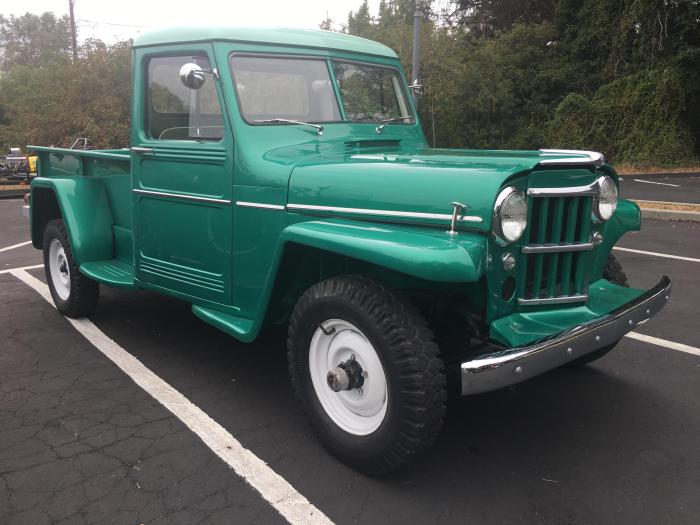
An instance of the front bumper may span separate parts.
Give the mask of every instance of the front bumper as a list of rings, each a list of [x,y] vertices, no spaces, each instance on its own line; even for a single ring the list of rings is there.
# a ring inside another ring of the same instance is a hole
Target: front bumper
[[[664,307],[670,296],[671,282],[665,275],[658,284],[636,299],[597,319],[562,332],[544,341],[518,348],[506,348],[493,344],[490,349],[476,358],[461,363],[461,395],[468,395],[486,392],[515,384],[563,365],[605,346],[615,343],[636,326],[644,323]]]

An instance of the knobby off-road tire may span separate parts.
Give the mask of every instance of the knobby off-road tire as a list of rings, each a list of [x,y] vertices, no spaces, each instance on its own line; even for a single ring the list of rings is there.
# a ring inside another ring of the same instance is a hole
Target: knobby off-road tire
[[[290,320],[288,335],[288,356],[291,379],[295,393],[324,446],[341,461],[368,475],[381,475],[397,469],[433,443],[442,426],[447,396],[444,366],[432,333],[416,308],[399,294],[372,280],[358,276],[344,276],[326,280],[316,284],[306,291],[295,307]],[[366,375],[362,388],[333,392],[324,375],[324,369],[336,367],[342,361],[359,364]],[[384,403],[379,405],[376,394],[384,384]],[[364,411],[362,416],[352,411]]]
[[[72,253],[65,226],[62,220],[57,219],[49,222],[44,230],[43,243],[44,264],[48,285],[54,302],[58,310],[67,317],[76,318],[90,316],[95,310],[99,296],[99,284],[81,274]]]
[[[621,265],[614,255],[610,254],[603,271],[603,278],[619,286],[629,287],[628,279],[623,270]],[[615,347],[619,341],[599,349],[591,353],[572,361],[565,366],[569,367],[578,367],[586,365],[603,357]]]

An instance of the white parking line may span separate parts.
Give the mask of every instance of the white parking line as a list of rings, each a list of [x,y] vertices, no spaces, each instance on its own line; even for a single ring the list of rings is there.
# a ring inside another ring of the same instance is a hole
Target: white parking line
[[[680,343],[670,341],[634,332],[630,332],[625,336],[627,337],[648,343],[691,354],[698,356],[700,356],[700,348],[694,347]]]
[[[636,182],[651,184],[661,185],[675,187],[680,187],[680,185],[668,183],[664,183],[639,179],[632,179]]]
[[[10,250],[31,244],[32,241],[28,241],[24,242],[9,246],[1,248],[0,247],[0,252],[2,252]]]
[[[700,263],[700,259],[661,253],[634,249],[619,247],[616,246],[612,249],[620,251],[640,254],[653,256],[674,259]]]
[[[43,268],[45,266],[42,264],[39,264],[35,265],[10,268],[8,269],[0,270],[0,274],[12,273],[16,271],[30,270],[39,268]]]
[[[291,524],[310,525],[334,523],[263,461],[243,446],[225,429],[170,385],[164,381],[106,335],[88,319],[74,319],[66,318],[80,334],[122,370],[138,385],[170,411],[198,436],[206,445],[244,479],[276,510]],[[53,302],[47,285],[21,269],[12,269],[12,274],[37,292],[53,306]]]

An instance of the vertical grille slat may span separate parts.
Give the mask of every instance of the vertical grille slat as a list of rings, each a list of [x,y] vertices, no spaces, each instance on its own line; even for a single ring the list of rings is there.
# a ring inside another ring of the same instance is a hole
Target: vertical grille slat
[[[559,196],[555,201],[552,218],[552,242],[557,243],[561,242],[562,228],[564,213],[564,208],[565,198]],[[560,254],[554,252],[550,257],[550,263],[548,273],[547,295],[550,297],[557,295],[557,287],[558,283],[557,278]]]
[[[537,229],[537,235],[536,240],[537,244],[544,244],[546,241],[546,235],[548,227],[548,222],[550,202],[551,199],[546,197],[541,199]],[[544,254],[536,254],[534,262],[533,291],[534,298],[540,297],[542,286],[542,280],[544,261]]]
[[[528,287],[528,276],[532,266],[529,262],[527,256],[522,256],[520,266],[521,277],[518,281],[517,286],[517,297],[524,297],[529,292]],[[535,214],[534,210],[535,206],[535,202],[531,202],[528,211],[527,224],[532,225],[534,220]]]
[[[569,243],[575,242],[576,225],[578,217],[579,198],[572,198],[567,211],[567,218],[566,229],[564,237],[564,242]],[[571,277],[572,269],[573,253],[569,252],[563,254],[562,261],[561,286],[561,295],[569,295],[569,291],[571,287]]]
[[[576,269],[574,279],[574,293],[582,293],[586,292],[587,287],[584,282],[587,274],[586,270],[592,259],[591,252],[582,252],[577,254],[576,259]],[[585,199],[581,208],[580,218],[581,228],[578,242],[587,242],[591,235],[591,227],[592,199]]]
[[[568,243],[572,245],[590,243],[592,236],[592,197],[588,195],[576,195],[572,196],[530,196],[528,210],[528,230],[524,237],[528,246],[528,251],[523,250],[520,263],[517,297],[525,303],[529,300],[538,305],[538,300],[545,302],[563,300],[572,296],[580,296],[587,292],[588,282],[593,254],[593,250],[573,251],[564,249]],[[556,245],[564,245],[561,250],[557,250]]]

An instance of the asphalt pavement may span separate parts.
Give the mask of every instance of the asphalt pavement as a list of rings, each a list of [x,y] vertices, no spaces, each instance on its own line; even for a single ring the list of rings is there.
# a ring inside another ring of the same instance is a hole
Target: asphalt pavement
[[[621,178],[620,194],[622,198],[641,200],[648,200],[700,204],[700,176],[688,177],[666,177],[658,176],[650,177],[629,175]]]
[[[103,287],[99,308],[92,320],[97,327],[206,413],[336,523],[572,523],[695,524],[700,510],[700,357],[626,337],[611,354],[585,369],[555,371],[517,386],[492,393],[449,400],[447,422],[436,444],[415,463],[383,479],[366,478],[333,459],[322,449],[293,399],[286,368],[283,333],[268,330],[254,345],[241,344],[195,318],[187,304],[147,292],[123,292]],[[272,505],[218,458],[198,437],[98,351],[32,289],[6,272],[0,279],[0,523],[275,523],[284,521]],[[652,287],[666,273],[675,281],[672,301],[661,314],[636,330],[641,333],[696,347],[700,346],[695,313],[700,286],[698,261],[681,260],[617,250],[617,254],[633,286]],[[619,247],[700,259],[700,236],[694,224],[647,221],[642,232],[625,235]],[[19,201],[0,201],[0,248],[26,241],[28,236]],[[0,252],[0,269],[41,263],[40,252],[28,246]],[[43,280],[42,268],[29,271]]]

